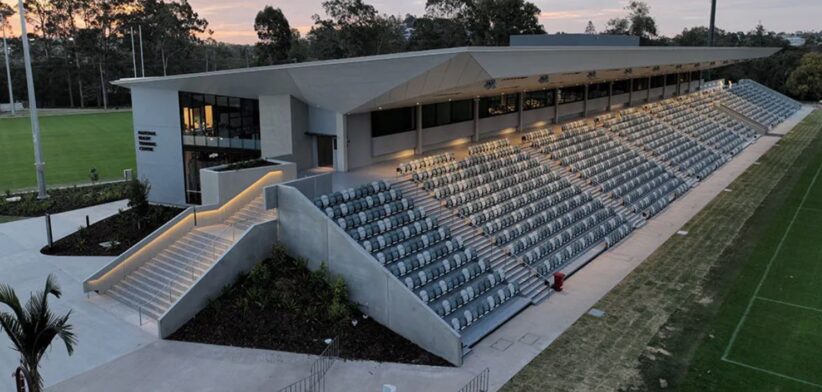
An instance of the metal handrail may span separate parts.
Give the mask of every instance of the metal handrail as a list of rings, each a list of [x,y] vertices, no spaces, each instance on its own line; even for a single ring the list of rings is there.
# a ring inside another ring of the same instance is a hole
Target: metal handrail
[[[340,355],[341,351],[340,338],[338,337],[332,341],[312,364],[310,374],[306,377],[298,381],[280,389],[276,392],[321,392],[325,390],[325,376],[327,372],[333,365],[335,361]]]
[[[142,326],[143,324],[142,320],[143,308],[147,304],[158,298],[160,294],[165,294],[167,290],[169,299],[169,303],[172,304],[172,286],[173,282],[169,281],[168,283],[156,290],[152,296],[138,304],[138,311],[139,325]]]
[[[489,391],[490,369],[486,368],[473,378],[464,386],[457,391],[459,392],[485,392]]]

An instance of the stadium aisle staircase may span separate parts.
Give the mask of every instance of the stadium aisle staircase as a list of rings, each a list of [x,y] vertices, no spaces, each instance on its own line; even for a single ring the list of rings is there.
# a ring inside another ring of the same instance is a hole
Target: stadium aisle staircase
[[[229,249],[233,246],[234,242],[246,229],[253,225],[276,219],[276,211],[264,209],[262,195],[255,198],[221,223],[207,226],[197,227],[166,247],[155,256],[111,287],[105,294],[133,308],[138,309],[150,318],[157,319],[181,296]]]

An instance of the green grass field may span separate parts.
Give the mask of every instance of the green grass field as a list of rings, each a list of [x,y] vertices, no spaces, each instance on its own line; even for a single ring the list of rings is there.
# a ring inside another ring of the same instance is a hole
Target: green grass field
[[[780,189],[788,194],[781,205],[772,206],[777,212],[773,216],[758,223],[764,229],[747,240],[754,242],[749,258],[719,309],[709,328],[716,338],[703,340],[698,346],[682,386],[682,390],[822,391],[822,283],[822,173],[822,142],[818,139],[805,152],[808,162],[802,167],[798,167],[798,178],[789,189]]]
[[[43,158],[46,163],[46,181],[49,186],[89,182],[89,172],[92,167],[97,169],[101,180],[121,178],[123,169],[136,168],[131,112],[110,113],[46,116],[40,117]],[[36,187],[36,180],[34,166],[34,155],[29,117],[0,118],[0,192]]]

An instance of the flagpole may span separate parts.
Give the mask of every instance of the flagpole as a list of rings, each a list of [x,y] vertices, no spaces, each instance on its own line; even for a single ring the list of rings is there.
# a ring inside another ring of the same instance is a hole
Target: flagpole
[[[137,78],[136,57],[135,47],[134,40],[134,35],[133,26],[130,30],[131,44],[132,54],[133,70],[134,78]]]

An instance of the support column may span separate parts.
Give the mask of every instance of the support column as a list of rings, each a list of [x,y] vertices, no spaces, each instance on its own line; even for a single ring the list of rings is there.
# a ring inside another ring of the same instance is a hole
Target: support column
[[[663,80],[662,95],[662,99],[665,99],[666,95],[667,83],[667,75],[663,75]]]
[[[634,106],[632,105],[633,95],[633,79],[628,79],[628,85],[629,89],[628,94],[629,94],[627,107],[628,106],[629,107]]]
[[[613,81],[609,82],[608,98],[607,103],[607,111],[611,111],[612,110],[612,106],[613,86]]]
[[[589,96],[588,98],[589,90],[589,86],[587,83],[584,87],[584,100],[583,113],[583,117],[587,117],[588,115],[588,106]]]
[[[480,99],[475,97],[474,102],[474,108],[473,112],[474,116],[474,124],[473,141],[477,143],[480,139],[479,124],[479,103]]]
[[[415,154],[420,155],[423,153],[423,135],[422,128],[423,130],[422,111],[422,105],[418,104],[416,106],[416,110],[415,114],[416,118],[416,141]]]
[[[555,102],[554,107],[555,111],[554,120],[554,124],[558,124],[559,122],[559,105],[561,94],[561,90],[557,88],[556,90],[555,88]]]
[[[335,167],[336,171],[344,172],[348,172],[348,154],[349,156],[348,145],[347,116],[348,115],[340,113],[336,113],[336,136]]]
[[[676,89],[676,93],[675,91],[676,96],[677,96],[681,95],[681,91],[682,83],[680,79],[681,75],[682,74],[678,73],[676,78],[677,82]]]
[[[705,71],[701,70],[699,72],[699,85],[698,89],[701,91],[704,83],[704,72]]]
[[[651,98],[650,99],[651,89],[651,76],[648,76],[647,80],[646,91],[646,95],[645,102],[648,103],[650,102]]]
[[[519,94],[518,99],[518,132],[523,132],[524,128],[524,99],[525,93],[524,91]]]

